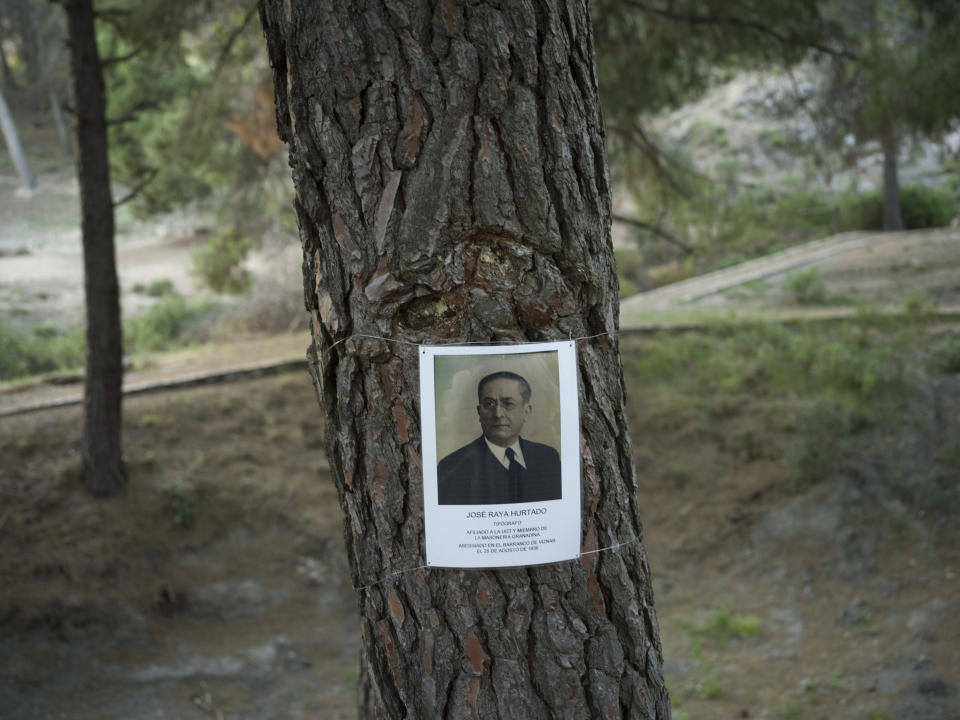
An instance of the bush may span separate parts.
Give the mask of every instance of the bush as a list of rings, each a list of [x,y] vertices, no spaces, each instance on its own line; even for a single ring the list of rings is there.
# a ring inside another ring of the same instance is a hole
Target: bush
[[[19,329],[0,320],[0,381],[53,372],[82,369],[85,364],[86,342],[83,327],[63,332],[48,322],[29,329]],[[160,351],[177,344],[185,344],[200,320],[214,310],[210,304],[188,302],[179,294],[173,292],[164,297],[140,316],[127,320],[124,324],[124,350],[129,353]]]
[[[15,378],[61,370],[70,370],[83,367],[85,359],[85,346],[84,329],[79,329],[63,332],[48,324],[40,325],[28,331],[21,331],[5,323],[0,318],[0,380],[10,380]]]
[[[240,235],[233,227],[215,235],[201,248],[194,252],[192,258],[194,275],[215,292],[238,294],[244,292],[249,288],[251,280],[250,273],[241,265],[252,246],[251,240],[247,237]]]
[[[180,295],[175,293],[165,297],[140,316],[129,320],[125,325],[125,346],[128,352],[149,352],[163,350],[178,342],[182,342],[190,329],[200,317],[209,311],[209,305],[189,303]]]
[[[901,213],[905,229],[919,229],[948,226],[960,210],[960,206],[954,193],[947,189],[922,186],[905,186],[900,188]],[[883,198],[882,191],[876,191],[859,198],[854,204],[853,212],[855,224],[865,230],[879,231],[883,229]]]
[[[909,229],[939,227],[948,226],[960,209],[956,197],[951,193],[939,188],[931,188],[919,186],[908,186],[901,189],[901,208],[905,226]]]
[[[624,276],[618,276],[619,284],[619,298],[623,299],[624,298],[629,297],[638,293],[639,289],[635,282]]]
[[[931,347],[929,364],[933,371],[944,374],[960,374],[960,336],[947,336],[937,340]]]
[[[135,293],[145,295],[149,297],[159,298],[174,293],[174,287],[172,281],[168,279],[161,279],[151,282],[148,286],[141,283],[135,284],[131,290]]]
[[[783,284],[783,289],[792,296],[795,302],[801,305],[819,305],[826,304],[829,298],[825,282],[820,274],[818,267],[812,265],[811,267],[788,274]]]
[[[732,615],[724,611],[711,611],[694,623],[684,624],[684,628],[696,642],[701,642],[706,640],[720,647],[724,646],[732,640],[758,637],[762,626],[760,618],[754,615]]]

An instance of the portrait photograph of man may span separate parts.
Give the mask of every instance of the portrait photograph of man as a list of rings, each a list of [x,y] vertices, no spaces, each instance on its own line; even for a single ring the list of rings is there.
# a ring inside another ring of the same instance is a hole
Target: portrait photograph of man
[[[559,387],[556,352],[522,354],[436,357],[437,435],[438,450],[437,479],[438,505],[509,504],[562,499],[560,435]]]
[[[420,419],[422,431],[422,479],[426,564],[432,567],[515,567],[576,559],[581,549],[581,502],[579,384],[575,340],[500,345],[420,345]]]

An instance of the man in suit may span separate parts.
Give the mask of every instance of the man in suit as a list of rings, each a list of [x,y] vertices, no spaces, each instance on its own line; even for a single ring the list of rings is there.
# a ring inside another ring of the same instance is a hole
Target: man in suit
[[[561,499],[560,455],[553,447],[521,438],[519,434],[532,412],[530,385],[521,375],[501,370],[486,376],[479,382],[477,411],[483,434],[474,441],[443,458],[438,465],[439,505],[517,503]]]

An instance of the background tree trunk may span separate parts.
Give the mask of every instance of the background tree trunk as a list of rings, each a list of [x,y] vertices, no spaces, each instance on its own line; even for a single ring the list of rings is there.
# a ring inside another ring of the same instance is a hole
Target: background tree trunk
[[[883,153],[883,230],[888,231],[904,230],[904,224],[902,219],[897,166],[897,160],[898,150],[897,143],[892,131],[887,130],[882,133],[881,142]]]
[[[303,250],[306,305],[313,318],[312,370],[327,423],[327,448],[345,517],[346,544],[362,617],[361,711],[366,717],[667,718],[669,713],[647,558],[639,540],[617,552],[587,554],[578,562],[506,570],[425,570],[393,575],[424,563],[417,348],[350,336],[360,332],[411,342],[552,340],[611,333],[579,344],[583,519],[581,541],[585,551],[640,537],[633,458],[624,409],[624,390],[617,344],[617,283],[610,237],[610,202],[588,10],[583,1],[504,3],[502,8],[452,2],[319,3],[312,0],[261,0],[261,17],[275,74],[278,126],[290,148]]]
[[[13,90],[17,88],[17,84],[14,78],[8,62],[4,45],[5,36],[0,26],[0,70],[2,70],[2,85],[3,89]]]
[[[76,107],[77,171],[80,193],[87,319],[86,340],[86,369],[82,458],[84,484],[92,494],[105,496],[116,492],[127,483],[121,445],[122,355],[122,334],[114,244],[114,220],[109,171],[104,87],[101,63],[97,49],[91,0],[66,0],[65,5],[68,21],[73,89]]]
[[[0,126],[9,152],[24,188],[31,191],[36,189],[37,185],[36,177],[32,171],[19,138],[14,119],[2,92],[0,92]]]
[[[39,75],[41,59],[36,44],[36,36],[34,20],[34,3],[30,0],[8,0],[5,4],[14,32],[19,36],[18,55],[22,60],[25,67],[25,79],[28,86],[39,80]]]
[[[61,26],[60,17],[61,7],[49,3],[45,7],[46,17],[42,17],[36,21],[37,30],[36,37],[42,63],[41,67],[43,82],[46,88],[52,116],[58,135],[62,149],[68,154],[72,153],[72,146],[63,115],[57,87],[57,82],[54,77],[55,68],[58,63],[63,44],[59,41],[54,44],[52,50],[48,50],[48,45],[44,35],[47,28],[53,28],[59,30]]]

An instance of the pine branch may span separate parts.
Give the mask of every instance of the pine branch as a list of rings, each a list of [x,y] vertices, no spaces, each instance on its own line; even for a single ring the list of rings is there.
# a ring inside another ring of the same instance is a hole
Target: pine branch
[[[611,217],[615,221],[621,222],[648,231],[657,236],[673,244],[682,249],[685,253],[689,254],[694,251],[689,245],[672,234],[658,226],[650,224],[634,218],[614,213]]]
[[[147,176],[143,178],[124,196],[119,200],[113,203],[114,209],[129,202],[136,198],[155,178],[159,171],[158,169],[154,168],[148,172]]]
[[[248,11],[241,22],[231,33],[220,52],[211,78],[217,78],[228,56],[237,40],[249,24],[253,17],[257,14],[258,9],[255,4]]]
[[[131,11],[119,9],[104,9],[93,12],[95,20],[104,22],[112,26],[117,30],[121,31],[124,29],[123,25],[123,21],[131,15]]]
[[[158,103],[151,101],[142,101],[137,103],[124,115],[114,118],[107,119],[106,123],[108,127],[126,124],[138,120],[141,113],[145,111],[155,110],[159,107]]]
[[[858,59],[857,55],[847,50],[831,48],[815,41],[792,38],[770,26],[758,21],[729,15],[701,15],[690,13],[680,13],[667,8],[653,7],[637,0],[624,0],[625,4],[635,8],[646,14],[672,21],[685,23],[693,26],[704,25],[726,25],[751,30],[770,37],[785,45],[805,47],[825,54],[850,60]]]
[[[107,68],[117,64],[129,61],[138,55],[142,52],[142,48],[136,48],[130,52],[122,55],[106,58],[101,61],[104,68]]]
[[[688,174],[697,175],[689,169],[681,166],[638,124],[626,126],[611,124],[607,124],[607,131],[617,135],[627,144],[636,147],[651,163],[660,185],[668,187],[682,197],[689,197],[689,192],[683,181],[678,178],[675,169]]]

